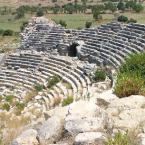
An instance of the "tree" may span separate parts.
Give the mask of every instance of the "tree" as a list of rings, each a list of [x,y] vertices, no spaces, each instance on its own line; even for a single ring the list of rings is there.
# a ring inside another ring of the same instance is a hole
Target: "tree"
[[[58,7],[54,7],[52,8],[53,14],[57,14],[59,12],[59,8]]]
[[[94,11],[93,12],[93,17],[96,21],[97,20],[101,19],[100,11],[96,10]]]
[[[128,22],[128,17],[122,15],[118,17],[118,21],[121,22]]]
[[[123,2],[119,2],[117,6],[118,10],[124,11],[125,9],[125,4]]]
[[[138,3],[137,3],[133,6],[133,10],[138,13],[142,11],[143,11],[144,8],[142,4]]]
[[[117,8],[114,3],[113,4],[110,0],[109,2],[105,4],[105,9],[108,10],[112,11],[114,13],[117,9]]]
[[[92,13],[94,13],[92,12],[96,10],[100,11],[100,12],[105,10],[105,9],[104,5],[100,4],[101,5],[95,5],[91,7]]]
[[[92,24],[92,22],[86,22],[85,26],[86,28],[90,28]]]
[[[136,4],[136,2],[132,1],[127,1],[125,5],[126,8],[128,9],[132,9]]]
[[[37,17],[40,17],[44,15],[43,9],[41,8],[39,8],[36,14]]]
[[[19,19],[25,16],[25,12],[22,8],[21,10],[17,10],[16,13],[16,19]]]

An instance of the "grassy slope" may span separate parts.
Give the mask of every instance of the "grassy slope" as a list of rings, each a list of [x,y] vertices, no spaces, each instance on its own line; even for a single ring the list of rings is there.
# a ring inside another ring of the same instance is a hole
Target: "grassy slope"
[[[56,21],[62,20],[66,21],[68,28],[76,28],[81,27],[79,28],[84,28],[85,26],[86,21],[92,21],[94,26],[100,24],[100,23],[104,23],[112,20],[113,16],[109,15],[105,15],[103,16],[103,20],[99,21],[100,22],[95,22],[93,19],[92,15],[90,14],[72,14],[74,15],[66,14],[60,14],[56,15],[52,14],[45,15],[47,16],[45,17],[50,18]],[[11,29],[17,32],[20,31],[20,26],[22,23],[22,22],[27,20],[31,18],[33,16],[31,15],[26,15],[26,17],[19,20],[7,20],[11,18],[11,16],[1,16],[0,19],[0,29]]]
[[[74,15],[66,14],[59,14],[55,15],[53,14],[49,14],[45,17],[53,19],[57,21],[62,20],[66,21],[68,29],[69,28],[84,28],[85,26],[86,21],[91,21],[93,22],[93,26],[98,25],[112,21],[114,17],[113,14],[105,14],[101,16],[103,16],[103,20],[98,21],[100,22],[95,22],[91,14],[72,14]],[[7,19],[11,19],[11,16],[1,16],[0,19],[0,29],[11,29],[18,32],[19,30],[20,32],[20,26],[22,23],[22,22],[27,20],[31,18],[33,16],[31,15],[26,15],[26,17],[22,19],[18,20],[10,20],[10,21]],[[139,14],[135,13],[127,12],[122,15],[125,15],[129,17],[129,18],[133,18],[137,20],[139,24],[140,23],[145,23],[145,12]]]
[[[58,5],[62,5],[76,1],[74,0],[68,0],[70,1],[66,0],[57,0],[57,2],[53,3],[52,0],[0,0],[0,6],[12,6],[16,7],[14,6],[27,5],[36,5],[40,4],[46,6],[46,5],[50,5],[51,6],[56,4]],[[88,0],[88,4],[95,4],[101,2],[101,0]],[[81,3],[81,0],[78,0],[79,3]]]

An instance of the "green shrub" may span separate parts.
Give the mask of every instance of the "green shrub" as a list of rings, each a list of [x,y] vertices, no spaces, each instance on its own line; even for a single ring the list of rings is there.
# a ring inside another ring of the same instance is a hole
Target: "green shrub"
[[[25,103],[17,102],[16,105],[17,109],[21,111],[25,108]]]
[[[69,97],[63,100],[62,105],[62,106],[66,106],[72,103],[73,102],[73,98],[74,97],[70,96]]]
[[[36,84],[35,86],[35,90],[39,92],[43,90],[44,88],[44,86],[40,84]]]
[[[67,23],[65,21],[61,20],[57,23],[59,24],[63,27],[67,28],[65,27],[67,27]]]
[[[125,61],[122,65],[119,70],[119,72],[115,86],[114,91],[119,97],[126,97],[132,95],[137,95],[137,94],[141,95],[145,95],[145,79],[144,81],[145,75],[145,53],[141,53],[137,54],[133,54],[126,58]]]
[[[2,106],[2,109],[5,110],[9,111],[10,109],[10,105],[8,103],[4,103]]]
[[[44,12],[42,8],[39,8],[36,13],[37,18],[38,17],[42,17],[44,14]]]
[[[14,98],[14,96],[12,95],[7,95],[6,97],[5,95],[5,100],[10,103],[12,103]]]
[[[130,140],[127,133],[124,133],[124,134],[120,132],[119,132],[115,134],[114,138],[111,138],[111,137],[107,139],[107,142],[106,140],[105,145],[129,145],[130,141]]]
[[[53,76],[52,78],[48,79],[48,83],[47,87],[50,88],[57,84],[57,83],[61,81],[60,80],[59,76]]]
[[[85,25],[86,28],[90,28],[92,24],[92,22],[87,21]]]
[[[137,3],[133,6],[133,10],[138,13],[144,10],[144,6],[142,4],[138,3]]]
[[[121,74],[119,74],[117,80],[114,90],[115,94],[119,97],[121,98],[122,97],[126,97],[132,95],[136,95],[140,93],[141,87],[142,89],[144,85],[144,81],[141,76],[137,74],[123,73]]]
[[[122,15],[118,17],[118,21],[121,22],[128,22],[128,17]]]
[[[8,30],[4,30],[3,35],[4,36],[12,36],[14,32],[13,31],[13,30],[6,29]]]
[[[137,20],[136,20],[132,18],[127,22],[130,23],[137,23]]]
[[[96,20],[98,20],[102,19],[101,12],[98,10],[94,10],[93,13],[93,18]]]
[[[140,74],[143,79],[145,76],[145,53],[140,53],[138,54],[133,54],[128,57],[125,59],[125,63],[123,63],[119,70],[121,73],[129,73],[127,74],[131,73],[129,74],[135,73]]]
[[[96,70],[98,71],[95,71],[93,80],[97,82],[100,81],[104,81],[106,79],[106,75],[105,71],[101,70]]]

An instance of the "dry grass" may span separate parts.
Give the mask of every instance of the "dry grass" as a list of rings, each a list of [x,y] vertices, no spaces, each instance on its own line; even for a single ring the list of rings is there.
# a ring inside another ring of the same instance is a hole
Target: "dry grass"
[[[36,96],[38,93],[36,90],[32,90],[28,92],[27,93],[24,98],[25,102],[27,103],[32,100],[32,98]]]
[[[23,131],[23,127],[30,121],[30,118],[21,116],[22,117],[15,116],[14,114],[6,112],[1,112],[0,115],[0,123],[1,133],[3,133],[2,141],[2,145],[6,145],[10,144],[11,141],[15,138]]]
[[[18,37],[19,36],[15,36],[11,37],[12,36],[6,37],[0,36],[0,52],[6,52],[7,53],[16,49],[17,48],[17,44],[19,44],[20,40]]]

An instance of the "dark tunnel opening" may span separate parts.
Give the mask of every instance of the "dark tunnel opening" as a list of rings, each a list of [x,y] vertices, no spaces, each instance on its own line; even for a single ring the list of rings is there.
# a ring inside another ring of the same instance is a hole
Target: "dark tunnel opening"
[[[77,43],[73,43],[73,44],[69,46],[68,51],[68,56],[75,57],[77,56],[77,48],[78,44]]]

